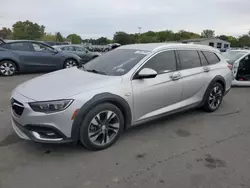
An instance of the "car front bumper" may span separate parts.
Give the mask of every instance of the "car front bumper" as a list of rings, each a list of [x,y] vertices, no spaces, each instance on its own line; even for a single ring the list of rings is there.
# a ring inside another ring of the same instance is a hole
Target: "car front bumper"
[[[65,143],[74,142],[74,141],[62,134],[60,131],[48,126],[44,125],[27,125],[25,126],[21,125],[12,119],[12,126],[17,135],[21,138],[25,140],[31,140],[35,142],[44,143]],[[45,134],[46,130],[50,137],[46,136]],[[51,137],[52,133],[55,136]],[[38,128],[40,129],[35,129]]]
[[[13,129],[20,138],[27,140],[31,140],[36,142],[47,143],[62,143],[71,142],[75,141],[71,138],[71,132],[73,121],[71,118],[76,108],[73,103],[65,110],[63,111],[50,114],[35,112],[31,109],[28,103],[34,101],[22,95],[17,92],[13,92],[12,99],[11,107],[12,121],[11,119]],[[13,101],[14,98],[14,103]]]

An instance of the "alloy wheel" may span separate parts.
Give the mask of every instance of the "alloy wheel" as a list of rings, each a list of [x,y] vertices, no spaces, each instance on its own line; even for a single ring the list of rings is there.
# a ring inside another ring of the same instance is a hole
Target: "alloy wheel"
[[[77,66],[77,64],[75,60],[67,60],[65,64],[65,68],[69,68]]]
[[[111,111],[105,111],[98,113],[91,121],[89,125],[88,132],[88,136],[90,141],[94,144],[99,146],[103,146],[108,144],[114,140],[118,133],[120,128],[120,121],[116,113],[115,113]]]
[[[16,67],[12,64],[14,63],[9,62],[5,62],[0,65],[0,70],[1,74],[6,76],[10,76],[14,74],[16,70]]]
[[[209,100],[208,103],[211,109],[217,109],[219,106],[222,100],[223,94],[222,88],[217,85],[212,89],[212,90],[209,96]]]

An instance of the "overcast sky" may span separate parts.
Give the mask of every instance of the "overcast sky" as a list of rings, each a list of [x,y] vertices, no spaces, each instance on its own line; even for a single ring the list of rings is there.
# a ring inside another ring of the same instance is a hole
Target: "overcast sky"
[[[30,20],[46,26],[46,32],[53,33],[59,31],[64,35],[75,33],[79,34],[83,39],[89,37],[96,38],[102,36],[112,38],[115,31],[123,31],[131,33],[138,32],[138,26],[142,27],[142,32],[150,30],[156,31],[169,29],[175,32],[182,29],[199,33],[204,29],[208,28],[215,30],[217,35],[221,34],[225,34],[237,36],[246,33],[250,30],[250,0],[0,0],[0,27],[11,27],[14,22],[21,20]]]

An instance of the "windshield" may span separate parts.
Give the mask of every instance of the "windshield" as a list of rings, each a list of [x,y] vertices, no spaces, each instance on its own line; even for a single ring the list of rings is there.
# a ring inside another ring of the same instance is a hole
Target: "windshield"
[[[101,72],[102,74],[116,76],[120,76],[125,74],[131,70],[136,64],[148,54],[151,52],[149,51],[143,51],[128,49],[118,49],[113,51],[112,51],[105,54],[95,59],[84,65],[84,68],[88,71]]]
[[[222,53],[222,54],[228,62],[230,64],[232,64],[237,60],[247,54],[247,52],[241,51],[229,51]]]

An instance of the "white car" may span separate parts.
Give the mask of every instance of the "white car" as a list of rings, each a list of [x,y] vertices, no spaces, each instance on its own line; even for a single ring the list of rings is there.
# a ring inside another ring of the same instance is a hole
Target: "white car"
[[[233,80],[232,85],[235,86],[250,86],[250,50],[231,50],[221,54],[227,59],[228,63],[232,65]]]

